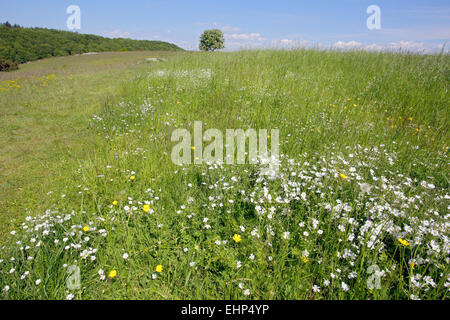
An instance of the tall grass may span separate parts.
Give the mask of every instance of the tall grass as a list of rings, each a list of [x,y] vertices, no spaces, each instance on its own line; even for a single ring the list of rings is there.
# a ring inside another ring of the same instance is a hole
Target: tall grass
[[[303,50],[265,51],[226,53],[184,53],[172,56],[168,62],[148,65],[123,84],[118,95],[111,96],[82,132],[89,137],[89,145],[71,174],[66,174],[64,196],[56,189],[47,213],[31,212],[21,229],[17,229],[9,245],[1,252],[0,284],[5,298],[45,298],[216,299],[446,299],[449,285],[448,202],[448,96],[450,59],[446,56]],[[209,164],[178,167],[171,162],[171,134],[175,128],[185,128],[192,132],[194,121],[202,121],[206,129],[280,129],[281,173],[274,179],[260,177],[258,165],[233,165]],[[67,269],[72,264],[81,268],[81,289],[72,291],[66,288]],[[369,285],[378,278],[381,286],[374,288]],[[236,242],[232,237],[240,234],[242,241]]]

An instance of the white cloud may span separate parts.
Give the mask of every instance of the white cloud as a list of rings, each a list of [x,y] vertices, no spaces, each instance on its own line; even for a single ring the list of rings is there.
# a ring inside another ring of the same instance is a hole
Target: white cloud
[[[260,33],[238,33],[225,33],[224,35],[226,40],[225,43],[226,49],[232,50],[241,49],[262,48],[265,46],[266,40]]]
[[[377,44],[372,44],[370,45],[366,45],[364,49],[368,51],[381,51],[385,49],[385,47],[381,45]]]
[[[258,33],[234,33],[232,34],[225,34],[225,37],[235,40],[239,40],[256,41],[262,41],[265,39]]]
[[[381,44],[373,43],[368,45],[364,45],[363,43],[352,40],[347,42],[343,41],[338,41],[330,46],[329,49],[348,50],[355,50],[378,51],[403,51],[419,53],[429,53],[436,52],[439,47],[433,49],[427,48],[423,42],[408,41],[402,40],[397,42],[393,42],[386,44]]]
[[[224,32],[237,32],[241,31],[241,29],[237,27],[226,26],[222,26],[224,27],[221,27],[221,30]]]
[[[227,50],[232,50],[230,51],[245,49],[255,49],[259,48],[260,49],[264,48],[262,43],[260,42],[255,42],[247,41],[249,42],[243,41],[229,41],[225,43],[226,49]]]
[[[449,46],[445,43],[440,43],[442,44],[438,44],[434,49],[439,52],[443,51],[449,54],[450,50]]]
[[[406,41],[402,40],[398,42],[391,42],[388,48],[393,50],[397,50],[416,51],[425,51],[427,50],[424,43],[422,42]]]
[[[416,28],[418,27],[410,28],[386,28],[379,30],[381,34],[387,37],[398,39],[409,39],[417,41],[430,41],[445,40],[450,39],[450,28],[446,27],[441,27],[438,26],[434,27],[424,27]]]
[[[278,40],[272,40],[270,44],[272,47],[279,48],[298,48],[311,46],[311,42],[307,40],[297,40],[285,38],[284,39]]]
[[[342,41],[338,41],[332,45],[331,46],[332,48],[339,49],[356,49],[361,48],[364,46],[361,42],[353,41],[354,40],[346,42]]]
[[[114,38],[119,38],[128,37],[132,34],[129,32],[122,32],[117,29],[114,30],[110,32],[107,32],[103,35]]]

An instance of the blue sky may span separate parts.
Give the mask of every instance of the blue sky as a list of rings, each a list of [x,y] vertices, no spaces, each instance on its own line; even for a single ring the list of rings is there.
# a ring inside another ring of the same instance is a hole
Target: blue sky
[[[412,50],[434,50],[450,39],[450,0],[429,0],[425,1],[411,0],[306,0],[257,0],[224,1],[208,0],[129,0],[125,1],[111,0],[7,0],[1,0],[0,21],[8,21],[25,26],[35,26],[67,30],[66,20],[69,16],[66,12],[68,5],[78,5],[81,10],[81,33],[89,33],[112,37],[126,37],[136,39],[161,40],[173,42],[186,49],[196,49],[201,31],[210,28],[218,28],[223,30],[226,36],[226,45],[228,50],[255,47],[328,46],[344,48],[357,46],[375,49],[403,47]],[[369,5],[378,5],[381,10],[381,30],[369,30],[366,25],[366,21],[369,16],[365,11]]]

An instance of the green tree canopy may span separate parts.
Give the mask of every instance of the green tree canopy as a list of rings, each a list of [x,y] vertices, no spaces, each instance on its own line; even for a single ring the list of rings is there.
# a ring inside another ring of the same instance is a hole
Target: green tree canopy
[[[0,60],[10,60],[18,63],[22,63],[48,57],[69,55],[97,51],[97,52],[127,50],[125,51],[154,50],[174,51],[182,49],[175,45],[166,42],[158,41],[136,40],[120,38],[112,39],[94,35],[80,34],[72,32],[41,28],[24,28],[7,22],[0,25]]]
[[[203,51],[213,51],[218,50],[224,48],[224,36],[221,30],[217,29],[212,29],[208,30],[205,30],[201,36],[200,39],[199,49]]]

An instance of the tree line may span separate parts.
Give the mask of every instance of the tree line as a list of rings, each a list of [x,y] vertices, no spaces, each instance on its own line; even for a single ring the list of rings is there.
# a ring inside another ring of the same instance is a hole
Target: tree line
[[[184,50],[173,44],[161,41],[135,40],[123,38],[118,38],[114,39],[102,37],[97,35],[86,34],[43,28],[27,28],[7,22],[0,24],[0,60],[21,63],[56,56],[63,56],[93,52],[154,50],[169,51]]]

